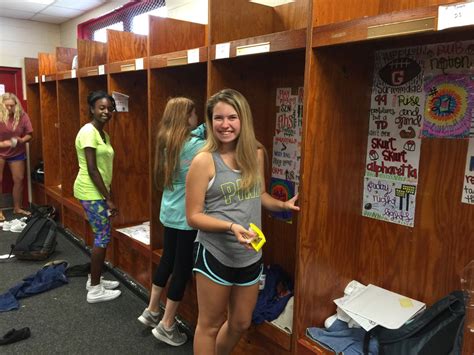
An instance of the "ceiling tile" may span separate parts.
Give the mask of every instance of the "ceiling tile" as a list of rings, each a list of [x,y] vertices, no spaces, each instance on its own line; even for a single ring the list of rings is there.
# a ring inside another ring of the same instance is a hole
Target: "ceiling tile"
[[[48,5],[41,4],[35,3],[27,3],[19,1],[0,1],[0,9],[23,10],[25,10],[29,12],[37,12],[42,10],[46,8]]]
[[[4,17],[20,19],[29,19],[36,14],[34,12],[30,12],[14,10],[6,9],[2,9],[1,12],[1,16]]]
[[[50,16],[41,14],[37,14],[31,18],[31,20],[36,21],[49,23],[60,24],[64,22],[69,20],[69,18],[65,17],[60,17]]]
[[[80,0],[82,1],[74,0],[58,0],[52,5],[73,9],[86,10],[98,7],[105,3],[107,1],[105,0]]]
[[[49,6],[49,7],[39,13],[41,14],[50,16],[63,17],[73,18],[78,16],[83,12],[82,10],[67,8],[56,6]]]

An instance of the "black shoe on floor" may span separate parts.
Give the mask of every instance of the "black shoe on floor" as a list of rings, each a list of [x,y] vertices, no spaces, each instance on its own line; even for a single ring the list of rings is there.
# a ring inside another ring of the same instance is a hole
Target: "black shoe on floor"
[[[18,330],[12,329],[5,334],[0,340],[0,345],[4,345],[20,341],[21,340],[29,338],[31,334],[29,327],[26,327]]]

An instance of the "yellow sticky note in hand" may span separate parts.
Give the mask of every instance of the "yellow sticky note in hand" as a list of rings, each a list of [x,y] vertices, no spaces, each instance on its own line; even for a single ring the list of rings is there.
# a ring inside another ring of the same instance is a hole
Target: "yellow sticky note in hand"
[[[249,226],[256,234],[257,232],[257,236],[251,243],[252,247],[257,251],[259,251],[266,241],[266,239],[263,233],[255,224],[251,223],[250,222]]]
[[[414,306],[412,300],[408,298],[401,298],[400,297],[399,302],[402,308],[410,308]]]

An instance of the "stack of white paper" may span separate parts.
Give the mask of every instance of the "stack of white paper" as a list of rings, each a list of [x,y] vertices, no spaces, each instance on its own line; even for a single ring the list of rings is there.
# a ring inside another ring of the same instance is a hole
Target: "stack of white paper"
[[[382,326],[389,329],[398,329],[415,315],[427,307],[424,303],[414,300],[382,288],[369,284],[366,288],[358,290],[354,293],[350,295],[334,301],[338,307],[367,331],[378,325]]]
[[[143,224],[129,227],[125,228],[117,229],[117,231],[143,243],[149,245],[150,243],[150,229],[149,222],[144,222]]]

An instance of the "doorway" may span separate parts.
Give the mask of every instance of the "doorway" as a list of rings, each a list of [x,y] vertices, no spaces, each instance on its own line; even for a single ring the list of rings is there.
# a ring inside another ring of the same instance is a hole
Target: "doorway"
[[[14,93],[19,99],[25,111],[27,111],[26,102],[23,95],[22,76],[22,68],[6,67],[0,67],[0,94],[7,92]],[[10,170],[8,164],[5,164],[3,175],[3,183],[1,188],[0,209],[8,209],[13,206],[12,193],[13,182]],[[23,206],[28,206],[30,201],[29,194],[29,158],[26,162],[25,174],[23,192]]]

